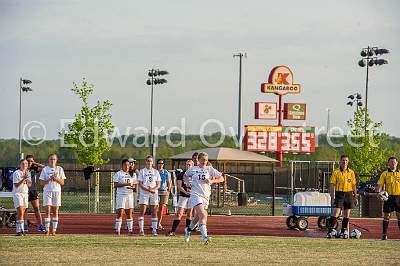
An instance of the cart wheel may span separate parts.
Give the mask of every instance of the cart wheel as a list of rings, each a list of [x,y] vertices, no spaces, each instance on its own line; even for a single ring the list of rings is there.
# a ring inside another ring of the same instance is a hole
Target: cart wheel
[[[318,219],[317,224],[320,229],[326,229],[327,227],[328,218],[323,216],[320,216]]]
[[[301,217],[296,220],[296,227],[301,231],[303,231],[307,229],[308,227],[308,221],[306,218],[302,217]]]
[[[294,229],[296,226],[296,222],[297,218],[294,216],[289,216],[286,220],[287,227],[290,229]]]

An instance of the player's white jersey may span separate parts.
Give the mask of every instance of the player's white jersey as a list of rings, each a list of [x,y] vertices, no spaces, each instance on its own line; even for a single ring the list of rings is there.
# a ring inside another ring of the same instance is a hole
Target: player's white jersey
[[[50,166],[46,166],[41,172],[39,179],[42,180],[47,181],[51,181],[45,185],[44,184],[43,192],[61,192],[61,185],[58,183],[52,180],[50,180],[52,175],[55,173],[57,177],[62,179],[66,179],[63,168],[59,166],[57,166],[54,168],[48,167]]]
[[[121,170],[117,172],[116,172],[113,178],[113,182],[118,183],[128,183],[132,185],[137,184],[137,178],[136,173],[133,173],[132,177],[129,173],[122,170]],[[125,187],[117,187],[117,195],[126,195],[133,194],[133,190],[124,186]]]
[[[195,166],[185,171],[185,176],[187,176],[191,182],[191,195],[195,195],[204,197],[208,198],[210,196],[211,192],[211,187],[209,183],[208,184],[206,180],[211,180],[215,178],[215,177],[222,176],[222,173],[210,166],[201,167],[197,166]]]
[[[16,187],[15,184],[16,183],[20,182],[22,180],[23,172],[20,170],[16,170],[13,174],[13,187],[12,192],[13,194],[20,193],[28,193],[29,189],[27,184],[27,180],[31,180],[31,176],[30,172],[27,173],[28,177],[28,179],[23,182],[19,187]]]
[[[143,186],[147,188],[151,188],[156,186],[156,182],[161,180],[160,174],[159,174],[158,170],[157,170],[153,168],[151,169],[144,168],[140,170],[139,173],[138,181],[142,182]]]

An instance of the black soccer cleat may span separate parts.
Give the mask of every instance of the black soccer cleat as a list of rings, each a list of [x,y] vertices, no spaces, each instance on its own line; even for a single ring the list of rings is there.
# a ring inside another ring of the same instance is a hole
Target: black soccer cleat
[[[387,240],[388,239],[386,234],[383,234],[381,240]]]

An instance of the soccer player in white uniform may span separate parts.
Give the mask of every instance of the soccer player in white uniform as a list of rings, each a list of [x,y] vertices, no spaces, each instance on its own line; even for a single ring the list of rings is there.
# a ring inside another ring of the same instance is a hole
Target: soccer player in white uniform
[[[116,201],[117,217],[115,221],[115,226],[116,234],[120,236],[120,231],[121,229],[123,212],[125,211],[126,215],[126,220],[128,232],[128,235],[133,235],[133,219],[134,197],[134,193],[133,191],[136,186],[137,182],[137,177],[135,172],[132,173],[132,176],[129,172],[130,163],[128,159],[124,159],[121,163],[121,170],[117,172],[114,176],[113,180],[114,184],[114,188],[116,188]]]
[[[207,210],[209,202],[209,198],[211,194],[211,185],[217,183],[223,182],[224,178],[221,172],[218,171],[211,166],[208,166],[208,154],[204,152],[200,152],[198,156],[198,165],[193,167],[189,169],[185,172],[184,180],[191,180],[191,191],[189,201],[189,208],[194,208],[195,212],[195,217],[190,226],[185,229],[185,241],[189,241],[191,232],[194,229],[193,222],[194,221],[198,220],[199,224],[198,226],[202,236],[202,241],[207,245],[209,240],[207,230]]]
[[[20,161],[20,168],[13,173],[13,190],[12,188],[14,206],[17,210],[16,225],[16,234],[19,236],[24,235],[24,214],[28,206],[28,196],[29,188],[32,184],[31,177],[28,167],[28,163],[25,159]]]
[[[48,159],[48,166],[44,167],[40,175],[39,179],[42,185],[44,186],[43,191],[43,206],[45,206],[46,213],[44,218],[45,226],[45,236],[49,236],[50,232],[50,220],[52,223],[52,235],[55,236],[59,220],[58,215],[59,206],[61,206],[61,188],[64,184],[64,180],[66,179],[63,168],[57,165],[57,154],[51,154]],[[51,220],[51,212],[53,216]]]
[[[158,202],[158,190],[160,186],[161,177],[160,176],[158,170],[154,169],[153,166],[154,161],[152,156],[146,156],[146,167],[140,170],[138,179],[139,189],[139,216],[138,220],[139,228],[139,235],[144,236],[144,214],[146,213],[147,205],[151,205],[152,221],[152,232],[153,236],[157,236],[157,232],[158,220],[157,216]]]

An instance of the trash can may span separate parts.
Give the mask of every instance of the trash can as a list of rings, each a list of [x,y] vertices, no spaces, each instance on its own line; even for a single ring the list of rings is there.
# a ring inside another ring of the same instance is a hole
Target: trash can
[[[243,193],[238,193],[238,206],[247,206],[248,201],[248,197],[247,193],[241,192]]]
[[[362,202],[361,211],[362,217],[380,218],[382,215],[383,204],[378,198],[374,196],[362,195]]]

